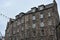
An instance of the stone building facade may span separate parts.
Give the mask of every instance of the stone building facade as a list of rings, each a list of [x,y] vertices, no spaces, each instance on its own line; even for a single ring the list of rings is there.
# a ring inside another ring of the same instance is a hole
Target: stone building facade
[[[16,14],[16,19],[9,19],[11,20],[7,23],[7,27],[5,33],[5,40],[57,40],[56,29],[56,27],[59,23],[59,17],[57,8],[57,4],[55,0],[53,0],[53,3],[46,5],[41,5],[37,7],[39,8],[35,7],[31,8],[32,9],[25,13],[22,12],[17,15]]]

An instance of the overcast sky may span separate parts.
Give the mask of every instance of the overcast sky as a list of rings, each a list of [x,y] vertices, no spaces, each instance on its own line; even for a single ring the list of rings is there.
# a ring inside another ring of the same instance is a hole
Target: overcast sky
[[[32,8],[33,7],[38,7],[38,5],[45,4],[45,5],[53,2],[53,0],[0,0],[0,14],[2,13],[3,14],[11,18],[15,18],[15,16],[21,12],[26,12]],[[0,15],[0,31],[4,37],[5,33],[5,32],[7,21],[10,19],[3,17],[5,16],[2,16]],[[58,12],[60,13],[59,10],[60,12],[60,7],[59,9],[60,5],[60,2],[59,4],[60,0],[56,0],[58,7]],[[59,14],[59,15],[60,15],[60,14]]]

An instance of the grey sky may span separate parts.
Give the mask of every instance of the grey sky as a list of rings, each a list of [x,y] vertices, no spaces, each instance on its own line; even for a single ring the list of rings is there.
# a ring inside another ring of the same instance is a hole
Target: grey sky
[[[32,7],[35,7],[35,6],[38,7],[38,5],[45,4],[45,5],[53,2],[53,0],[0,0],[0,13],[1,13],[9,17],[14,18],[17,14],[19,14],[20,12],[26,12],[31,9]],[[8,19],[0,15],[0,30],[3,35],[5,34],[6,24],[7,24],[7,22],[9,19]],[[58,11],[60,11],[60,8],[59,8],[60,7],[60,3],[59,2],[60,2],[60,0],[56,0],[58,6]],[[60,13],[60,12],[59,12]],[[60,14],[59,15],[60,15]]]

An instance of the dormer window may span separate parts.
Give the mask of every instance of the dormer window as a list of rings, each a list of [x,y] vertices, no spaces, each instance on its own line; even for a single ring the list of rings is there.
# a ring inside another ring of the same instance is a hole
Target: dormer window
[[[30,11],[35,12],[36,11],[36,7],[34,7],[30,9],[32,10]]]
[[[39,11],[40,10],[43,10],[44,9],[44,5],[40,5],[42,6],[38,6]]]
[[[32,12],[35,12],[35,9],[32,9]]]
[[[18,16],[17,14],[16,19],[19,18],[19,14]]]
[[[22,11],[19,15],[19,17],[23,16],[24,14]]]
[[[25,14],[25,13],[22,12],[20,13],[16,16],[16,19],[19,18]]]

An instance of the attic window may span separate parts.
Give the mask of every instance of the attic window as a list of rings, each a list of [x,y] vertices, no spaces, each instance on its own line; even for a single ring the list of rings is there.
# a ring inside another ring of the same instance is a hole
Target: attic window
[[[42,6],[38,6],[39,11],[40,10],[43,10],[44,9],[44,5],[40,5]]]
[[[22,11],[19,15],[19,17],[23,16],[24,14]]]
[[[34,7],[30,9],[32,10],[30,11],[35,12],[36,11],[36,7]]]

